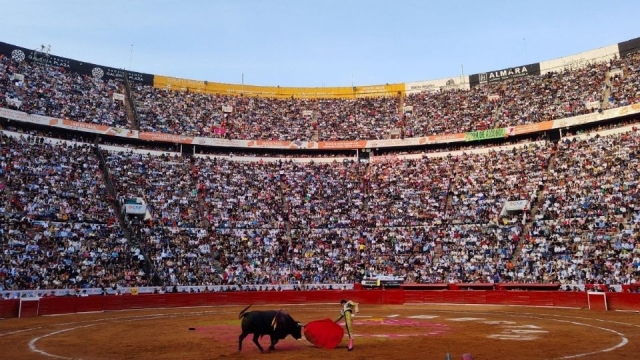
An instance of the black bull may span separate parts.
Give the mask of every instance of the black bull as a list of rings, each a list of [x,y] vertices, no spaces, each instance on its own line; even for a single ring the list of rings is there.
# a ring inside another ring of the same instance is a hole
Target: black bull
[[[242,351],[242,343],[245,337],[249,334],[253,334],[253,341],[261,352],[264,351],[258,340],[260,338],[265,335],[270,335],[270,343],[269,350],[275,350],[275,345],[281,340],[290,335],[297,340],[302,337],[302,329],[303,325],[293,319],[290,315],[283,311],[254,311],[246,312],[251,305],[240,312],[239,317],[242,321],[241,326],[242,332],[239,338],[239,346],[238,350]]]

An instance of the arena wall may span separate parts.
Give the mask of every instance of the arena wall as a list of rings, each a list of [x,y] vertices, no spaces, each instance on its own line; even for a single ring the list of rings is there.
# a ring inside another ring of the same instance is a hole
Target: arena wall
[[[566,307],[575,308],[588,308],[587,292],[575,291],[465,290],[433,290],[411,290],[399,289],[377,290],[353,290],[339,291],[335,290],[299,291],[229,292],[205,293],[185,293],[93,296],[83,297],[44,297],[39,299],[37,305],[29,301],[32,311],[25,313],[21,317],[54,315],[76,313],[144,309],[225,305],[280,304],[338,303],[340,299],[348,298],[364,304],[387,305],[418,304],[463,304],[486,305]],[[608,310],[640,311],[640,295],[633,293],[606,292]],[[0,300],[0,318],[15,318],[20,316],[20,299]]]

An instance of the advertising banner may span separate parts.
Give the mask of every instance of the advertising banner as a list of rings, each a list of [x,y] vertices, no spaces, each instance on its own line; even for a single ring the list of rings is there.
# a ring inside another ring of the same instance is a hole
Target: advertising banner
[[[515,135],[519,135],[531,133],[540,132],[552,129],[554,125],[554,121],[545,121],[543,122],[535,123],[524,125],[515,126]]]
[[[172,143],[201,145],[205,146],[276,149],[301,149],[346,150],[370,148],[382,148],[416,146],[434,144],[452,143],[466,141],[478,141],[539,132],[601,121],[623,116],[640,114],[640,103],[617,108],[566,118],[516,126],[464,133],[448,134],[398,139],[363,140],[341,141],[281,141],[259,140],[246,140],[200,137],[193,137],[151,132],[142,132],[127,129],[37,115],[0,107],[0,117],[12,120],[90,133],[144,140]],[[212,126],[212,132],[217,135],[223,135],[227,132],[223,127]]]
[[[529,201],[525,200],[518,200],[516,201],[507,201],[505,202],[501,211],[501,216],[511,215],[519,213],[523,211],[529,210]]]
[[[541,74],[545,74],[549,72],[557,72],[567,70],[574,71],[590,65],[610,60],[618,56],[619,54],[618,45],[612,45],[588,51],[556,59],[540,62],[540,70]]]
[[[427,92],[435,92],[443,90],[460,89],[469,89],[469,76],[454,76],[454,77],[432,80],[415,82],[405,83],[405,91],[406,95]]]
[[[257,97],[280,98],[328,99],[337,98],[352,99],[358,97],[368,97],[397,96],[397,92],[404,92],[405,87],[405,83],[395,84],[389,84],[376,86],[332,87],[296,87],[264,86],[237,84],[231,84],[203,81],[183,79],[157,75],[154,78],[154,87],[182,91],[201,92],[215,94],[252,96]]]
[[[42,125],[57,125],[59,120],[56,118],[41,116],[30,114],[20,111],[3,108],[0,108],[0,117],[12,120],[22,121],[25,122]]]
[[[370,86],[355,86],[354,91],[355,97],[386,97],[397,96],[405,91],[405,86],[404,82],[399,84],[374,85]]]
[[[140,215],[145,215],[146,213],[146,205],[142,204],[125,204],[124,207],[125,207],[125,211],[127,214]]]
[[[529,202],[526,200],[518,200],[516,201],[506,201],[504,205],[504,209],[507,211],[521,211],[526,210]]]
[[[620,57],[624,57],[628,55],[629,54],[637,52],[640,48],[640,37],[636,38],[622,42],[621,42],[617,44],[618,48],[618,52]]]
[[[428,141],[424,142],[425,143],[448,143],[465,141],[465,134],[463,133],[456,133],[458,134],[454,134],[436,135],[428,136]]]
[[[62,67],[69,70],[97,78],[112,79],[122,79],[126,73],[130,81],[147,85],[153,85],[153,79],[155,75],[128,71],[120,69],[88,63],[49,54],[46,49],[29,49],[1,42],[0,43],[0,55],[6,56],[19,63],[25,61],[58,67]]]
[[[483,84],[501,81],[525,76],[540,75],[540,64],[535,62],[534,64],[524,65],[505,69],[471,75],[470,74],[469,80],[470,86],[474,87],[478,85]]]
[[[138,136],[139,140],[155,141],[176,143],[187,144],[191,144],[194,138],[190,137],[177,135],[160,133],[148,132],[140,132]]]
[[[496,128],[494,129],[484,130],[480,131],[470,132],[465,133],[465,141],[475,141],[493,139],[498,138],[502,138],[506,137],[506,133],[505,128]]]

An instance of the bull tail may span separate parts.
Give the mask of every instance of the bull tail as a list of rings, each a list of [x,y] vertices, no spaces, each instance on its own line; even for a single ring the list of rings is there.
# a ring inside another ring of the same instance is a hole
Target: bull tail
[[[242,310],[239,314],[238,319],[240,319],[244,316],[246,315],[246,311],[252,306],[252,304],[248,306]]]

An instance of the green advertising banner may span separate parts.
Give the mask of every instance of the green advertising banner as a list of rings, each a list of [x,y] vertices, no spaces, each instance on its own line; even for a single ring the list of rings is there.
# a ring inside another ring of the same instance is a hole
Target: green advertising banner
[[[500,138],[505,138],[506,134],[505,128],[497,128],[493,129],[480,131],[469,132],[465,133],[465,141],[474,141],[491,139]]]

